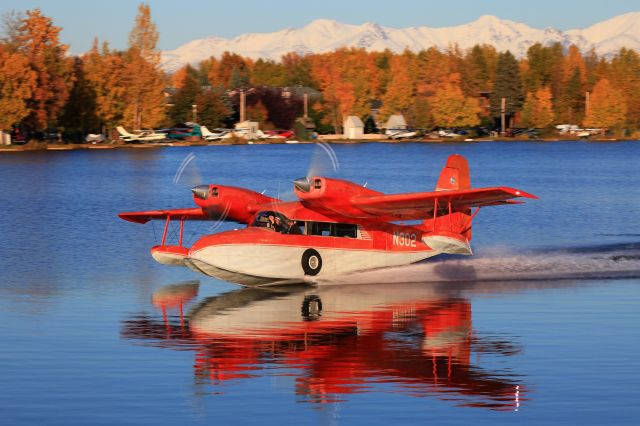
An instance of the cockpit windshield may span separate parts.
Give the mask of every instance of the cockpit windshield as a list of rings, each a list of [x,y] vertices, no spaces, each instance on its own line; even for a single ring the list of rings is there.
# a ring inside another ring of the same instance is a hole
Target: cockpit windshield
[[[291,220],[281,213],[272,211],[263,211],[258,214],[251,226],[254,227],[261,227],[285,234],[302,234],[300,224],[293,220]]]

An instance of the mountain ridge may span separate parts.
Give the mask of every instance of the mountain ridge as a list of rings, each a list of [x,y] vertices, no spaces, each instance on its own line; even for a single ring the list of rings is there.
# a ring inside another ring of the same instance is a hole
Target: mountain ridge
[[[188,63],[195,64],[211,56],[219,56],[226,50],[246,57],[279,60],[282,55],[289,52],[304,54],[329,52],[341,47],[360,47],[372,51],[390,50],[399,53],[406,48],[415,51],[434,47],[445,49],[454,43],[464,50],[476,44],[491,44],[499,50],[509,50],[518,57],[524,56],[528,48],[535,43],[548,44],[558,42],[566,47],[574,43],[584,52],[594,48],[599,55],[610,56],[623,47],[640,50],[640,12],[630,12],[597,23],[586,28],[562,31],[551,27],[540,29],[531,27],[526,24],[489,15],[483,15],[470,23],[447,27],[429,27],[425,26],[400,28],[385,27],[371,21],[360,25],[343,23],[330,19],[317,19],[300,28],[290,27],[268,33],[245,33],[233,38],[211,36],[190,41],[175,49],[162,52],[162,67],[167,71],[171,72]]]

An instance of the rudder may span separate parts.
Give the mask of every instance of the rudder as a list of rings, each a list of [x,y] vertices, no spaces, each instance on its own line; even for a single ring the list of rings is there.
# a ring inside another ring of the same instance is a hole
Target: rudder
[[[471,188],[469,169],[466,159],[462,156],[457,154],[454,154],[449,157],[445,166],[442,170],[435,189],[436,191],[457,190],[465,190]]]

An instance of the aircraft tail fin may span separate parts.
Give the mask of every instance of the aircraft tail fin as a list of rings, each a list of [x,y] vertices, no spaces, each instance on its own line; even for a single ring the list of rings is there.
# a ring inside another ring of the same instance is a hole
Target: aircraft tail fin
[[[448,159],[446,164],[441,173],[436,186],[436,191],[457,190],[465,190],[471,188],[469,169],[466,159],[462,156],[457,154],[453,154]]]

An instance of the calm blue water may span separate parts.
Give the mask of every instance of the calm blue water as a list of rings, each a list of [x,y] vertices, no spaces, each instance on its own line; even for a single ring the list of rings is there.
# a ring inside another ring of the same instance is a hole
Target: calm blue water
[[[275,196],[291,197],[291,180],[305,175],[315,148],[307,145],[205,147],[140,150],[13,153],[0,155],[0,417],[3,425],[41,424],[62,425],[163,424],[385,424],[390,422],[448,424],[636,424],[640,416],[640,188],[640,143],[520,142],[515,143],[334,145],[341,166],[335,175],[390,193],[431,190],[448,155],[459,152],[469,159],[473,186],[505,185],[520,188],[541,197],[524,205],[485,208],[474,221],[474,258],[464,262],[449,260],[366,274],[341,285],[318,288],[293,288],[277,292],[244,289],[182,269],[155,264],[147,250],[156,243],[152,225],[137,225],[118,220],[117,211],[192,206],[189,188],[199,182],[244,186]],[[184,158],[193,151],[195,158],[176,185],[172,179]],[[210,228],[202,224],[189,227],[189,240]]]

